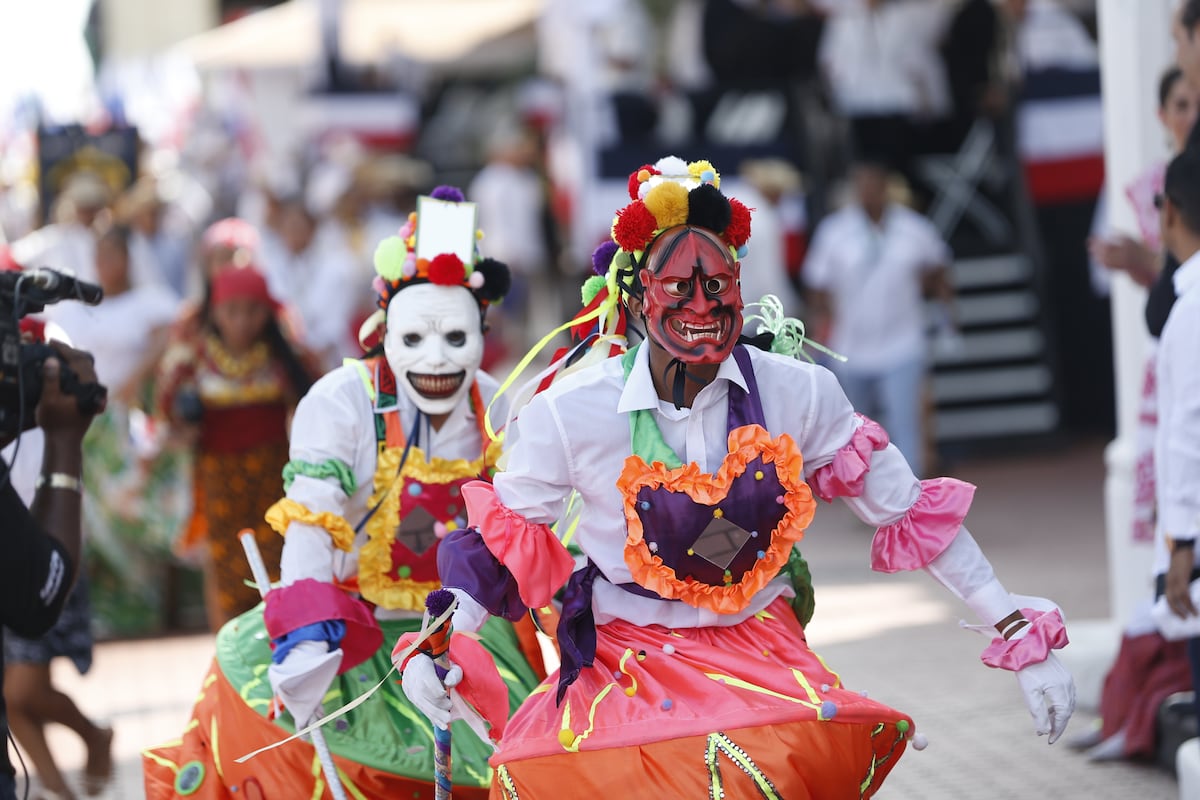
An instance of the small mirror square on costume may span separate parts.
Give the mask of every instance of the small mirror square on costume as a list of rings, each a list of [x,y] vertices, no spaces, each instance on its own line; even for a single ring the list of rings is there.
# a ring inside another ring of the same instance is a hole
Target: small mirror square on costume
[[[416,234],[416,258],[431,260],[442,253],[452,253],[469,265],[473,260],[476,231],[476,205],[469,202],[448,202],[421,195],[418,199],[418,222]]]

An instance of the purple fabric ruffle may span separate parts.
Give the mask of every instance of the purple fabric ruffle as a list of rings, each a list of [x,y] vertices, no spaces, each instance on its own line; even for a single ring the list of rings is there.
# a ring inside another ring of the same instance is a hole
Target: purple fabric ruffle
[[[519,595],[517,582],[512,574],[491,552],[475,527],[468,527],[450,531],[438,547],[437,560],[439,575],[445,587],[461,589],[486,608],[491,615],[503,617],[511,621],[517,621],[528,610]]]

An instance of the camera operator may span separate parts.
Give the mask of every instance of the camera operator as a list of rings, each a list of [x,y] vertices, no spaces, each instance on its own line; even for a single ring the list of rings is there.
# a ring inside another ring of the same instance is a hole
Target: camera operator
[[[86,385],[97,382],[91,356],[60,343],[53,343],[55,355],[47,359],[42,367],[43,387],[36,409],[36,423],[44,431],[44,447],[41,472],[32,504],[27,510],[13,486],[7,465],[0,460],[0,624],[23,636],[35,637],[44,633],[54,624],[74,582],[80,562],[81,542],[81,444],[93,415],[81,411],[77,396],[63,391],[59,382],[64,365]],[[0,763],[0,800],[15,800],[15,771],[9,759],[7,742]],[[8,722],[0,699],[0,723],[8,740]],[[3,662],[0,654],[0,679],[3,675]],[[8,444],[8,439],[0,439],[0,448]]]

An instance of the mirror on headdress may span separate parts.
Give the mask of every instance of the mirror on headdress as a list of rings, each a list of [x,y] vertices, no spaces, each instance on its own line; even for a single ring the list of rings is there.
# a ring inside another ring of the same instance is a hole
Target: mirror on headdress
[[[418,221],[415,246],[417,259],[431,260],[438,255],[448,252],[456,255],[466,264],[473,263],[477,221],[476,204],[468,202],[449,202],[426,196],[419,196],[417,207]]]

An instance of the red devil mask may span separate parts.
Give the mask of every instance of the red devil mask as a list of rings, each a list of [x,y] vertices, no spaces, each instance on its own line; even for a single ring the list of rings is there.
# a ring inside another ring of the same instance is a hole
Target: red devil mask
[[[716,235],[702,228],[682,226],[663,232],[648,250],[646,264],[639,274],[644,289],[643,305],[648,335],[674,358],[686,364],[713,364],[722,362],[729,356],[742,330],[742,300],[739,281],[740,265]]]

